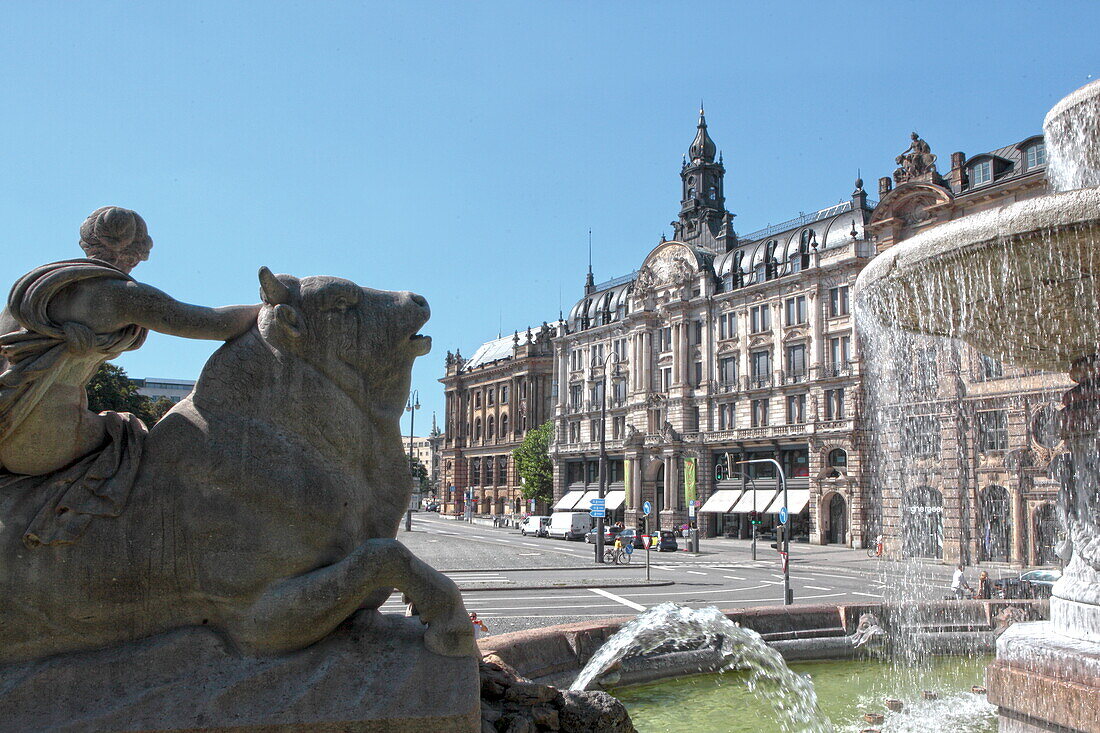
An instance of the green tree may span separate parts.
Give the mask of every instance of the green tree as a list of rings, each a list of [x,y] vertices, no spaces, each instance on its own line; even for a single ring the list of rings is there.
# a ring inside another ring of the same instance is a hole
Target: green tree
[[[429,486],[429,478],[427,469],[420,459],[414,455],[411,459],[412,475],[417,482],[421,493],[427,493]]]
[[[138,388],[128,377],[124,369],[114,364],[103,363],[87,384],[88,406],[90,410],[97,413],[108,410],[118,412],[130,412],[142,420],[146,425],[151,427],[174,405],[168,398],[152,399],[138,393]]]
[[[523,496],[528,500],[532,499],[549,504],[553,497],[553,468],[549,453],[549,446],[553,436],[553,423],[549,421],[528,432],[521,445],[513,450],[513,454],[516,470],[521,479]]]

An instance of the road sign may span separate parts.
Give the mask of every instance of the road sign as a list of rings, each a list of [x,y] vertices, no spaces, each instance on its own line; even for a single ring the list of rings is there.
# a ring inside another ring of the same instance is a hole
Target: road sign
[[[605,508],[606,504],[606,498],[593,498],[590,503],[590,507],[593,509]]]
[[[644,548],[648,550],[650,546],[652,538],[648,535],[643,535],[642,540]]]
[[[649,516],[652,512],[652,506],[651,502],[647,500],[647,501],[643,502],[642,508],[643,516]]]
[[[634,549],[632,541],[627,543],[627,544],[623,546],[623,551],[628,555],[632,554]]]
[[[780,509],[778,517],[780,524],[787,524],[789,517],[789,513],[786,505]]]
[[[701,500],[692,500],[691,505],[695,507],[699,507],[703,504]]]
[[[595,518],[599,518],[606,517],[606,513],[604,508],[592,508],[589,513],[591,517]]]
[[[689,517],[694,518],[696,515],[696,503],[692,502],[688,507]]]

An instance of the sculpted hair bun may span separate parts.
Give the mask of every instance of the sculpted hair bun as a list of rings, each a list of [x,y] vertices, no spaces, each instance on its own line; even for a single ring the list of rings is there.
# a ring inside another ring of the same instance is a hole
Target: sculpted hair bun
[[[91,256],[100,256],[128,249],[135,244],[141,244],[148,239],[147,227],[142,217],[132,210],[114,206],[106,206],[98,209],[88,216],[80,228],[80,246]]]

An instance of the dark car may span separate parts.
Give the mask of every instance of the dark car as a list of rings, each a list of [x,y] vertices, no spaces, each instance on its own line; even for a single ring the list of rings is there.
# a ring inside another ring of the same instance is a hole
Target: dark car
[[[1061,577],[1061,571],[1056,569],[1039,569],[1024,572],[1017,577],[1006,577],[994,581],[994,591],[997,596],[1010,599],[1050,598],[1053,584]]]
[[[661,530],[657,545],[657,550],[660,552],[664,552],[669,551],[674,552],[678,550],[678,545],[675,532],[667,530]]]

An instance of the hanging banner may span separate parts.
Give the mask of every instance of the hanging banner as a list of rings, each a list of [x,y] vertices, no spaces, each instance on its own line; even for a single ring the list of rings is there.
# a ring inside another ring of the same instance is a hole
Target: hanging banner
[[[696,500],[697,488],[697,458],[684,458],[684,482],[685,500],[689,505]]]
[[[629,458],[624,458],[624,484],[625,494],[624,505],[627,510],[632,509],[632,496],[633,492],[632,473],[632,466],[633,460]]]

